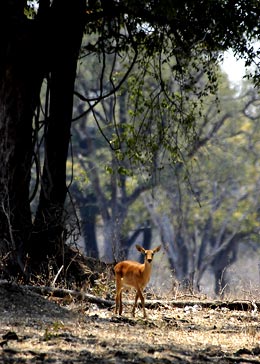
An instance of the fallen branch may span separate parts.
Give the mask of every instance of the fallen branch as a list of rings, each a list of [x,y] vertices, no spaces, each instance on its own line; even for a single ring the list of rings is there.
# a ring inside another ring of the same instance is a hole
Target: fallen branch
[[[84,292],[67,289],[57,288],[51,287],[29,286],[25,286],[25,288],[29,289],[32,291],[42,295],[50,295],[56,297],[65,298],[63,297],[70,296],[75,297],[81,300],[85,300],[91,303],[94,303],[104,307],[109,307],[113,306],[114,302],[113,301],[104,299],[91,294],[86,293]]]
[[[246,363],[255,364],[260,364],[260,360],[256,358],[248,357],[249,358],[234,356],[224,356],[223,359],[232,362],[237,363],[237,364],[241,362],[242,364]],[[211,361],[212,358],[211,357],[207,359],[210,361]]]
[[[197,307],[213,309],[223,309],[225,308],[230,310],[245,311],[252,310],[256,310],[254,311],[260,310],[260,302],[245,300],[224,301],[200,300],[192,301],[194,300],[146,300],[147,307],[153,308],[157,308],[159,306],[167,308],[167,307],[176,307],[180,308],[191,307]]]
[[[154,300],[148,300],[148,298],[145,302],[145,306],[150,309],[162,308],[169,309],[176,307],[178,308],[197,309],[201,308],[216,309],[225,309],[241,311],[253,311],[255,312],[260,311],[260,302],[253,301],[247,300],[221,301],[203,300],[168,300],[164,299]],[[61,288],[42,286],[23,285],[23,286],[5,281],[0,281],[0,285],[4,286],[7,288],[15,285],[17,288],[22,287],[38,294],[46,296],[50,296],[62,298],[69,296],[75,297],[81,300],[86,300],[87,302],[94,303],[100,306],[109,308],[114,305],[114,300],[107,300],[85,292]],[[133,300],[129,300],[124,302],[127,304],[133,304]]]
[[[17,288],[21,287],[25,289],[29,290],[40,295],[46,296],[50,296],[62,298],[69,296],[75,297],[79,299],[88,301],[88,302],[97,304],[104,307],[109,307],[113,306],[114,302],[112,301],[100,298],[91,294],[86,293],[81,291],[72,290],[68,289],[51,287],[43,286],[21,285],[20,286],[17,284],[11,283],[4,281],[0,281],[0,285],[7,288],[15,285]]]

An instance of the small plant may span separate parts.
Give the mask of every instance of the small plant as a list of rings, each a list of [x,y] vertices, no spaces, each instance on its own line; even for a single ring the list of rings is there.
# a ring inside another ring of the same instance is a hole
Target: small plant
[[[90,289],[94,295],[105,298],[109,298],[111,296],[111,292],[113,292],[112,296],[114,296],[115,288],[115,286],[113,276],[111,273],[111,266],[108,266],[105,272],[99,274],[98,278],[94,280],[96,281],[95,282],[94,286]]]
[[[64,323],[63,325],[62,321],[55,321],[52,325],[48,325],[45,329],[44,336],[44,341],[48,341],[58,336],[59,330],[64,328]]]

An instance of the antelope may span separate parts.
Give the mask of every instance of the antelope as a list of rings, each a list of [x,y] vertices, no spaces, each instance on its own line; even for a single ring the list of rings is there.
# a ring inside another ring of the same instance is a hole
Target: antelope
[[[118,263],[114,267],[116,283],[116,300],[115,315],[119,310],[119,315],[123,314],[122,313],[122,290],[126,287],[132,287],[136,290],[136,294],[133,308],[132,312],[133,318],[135,315],[135,310],[137,303],[139,297],[142,304],[144,318],[147,317],[145,309],[145,302],[143,294],[143,290],[148,283],[150,279],[152,266],[152,262],[154,254],[160,250],[161,246],[159,246],[152,250],[146,250],[142,247],[140,245],[136,245],[136,249],[140,252],[145,256],[143,265],[135,261],[126,260]]]

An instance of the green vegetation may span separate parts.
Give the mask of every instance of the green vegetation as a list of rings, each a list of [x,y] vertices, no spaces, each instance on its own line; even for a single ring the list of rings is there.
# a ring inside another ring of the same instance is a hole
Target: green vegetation
[[[85,242],[87,255],[111,262],[126,257],[129,249],[136,239],[143,239],[142,245],[148,247],[157,235],[168,252],[169,265],[179,280],[199,285],[202,274],[210,267],[215,273],[217,293],[222,290],[224,284],[218,285],[225,267],[235,261],[238,243],[244,241],[257,242],[258,198],[258,94],[250,83],[245,83],[241,92],[232,91],[221,74],[219,64],[225,50],[232,49],[237,57],[244,57],[248,66],[257,64],[258,50],[253,47],[259,36],[259,1],[204,1],[173,4],[168,1],[83,1],[39,0],[37,9],[33,7],[31,1],[22,2],[19,7],[9,0],[0,5],[0,43],[2,58],[0,62],[0,152],[1,157],[0,192],[0,235],[1,273],[2,277],[18,276],[27,281],[41,273],[48,275],[50,261],[54,262],[52,276],[63,266],[63,272],[77,271],[75,255],[69,244],[77,242],[80,228]],[[259,82],[259,67],[254,67],[249,77],[257,88]]]

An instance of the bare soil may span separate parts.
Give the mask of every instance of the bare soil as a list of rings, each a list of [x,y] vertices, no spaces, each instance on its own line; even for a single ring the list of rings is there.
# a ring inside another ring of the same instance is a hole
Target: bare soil
[[[0,286],[0,363],[59,363],[74,364],[89,363],[106,364],[113,363],[117,364],[130,363],[165,364],[172,363],[180,364],[189,363],[260,363],[260,316],[257,309],[237,310],[230,310],[226,308],[214,308],[188,302],[181,307],[165,304],[154,309],[146,309],[149,317],[145,321],[142,317],[142,310],[138,309],[135,319],[131,317],[131,305],[124,305],[124,315],[120,317],[114,315],[112,308],[102,308],[98,305],[74,298],[68,295],[59,300],[51,295],[43,297],[22,286]]]

